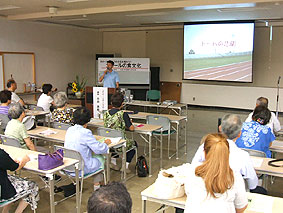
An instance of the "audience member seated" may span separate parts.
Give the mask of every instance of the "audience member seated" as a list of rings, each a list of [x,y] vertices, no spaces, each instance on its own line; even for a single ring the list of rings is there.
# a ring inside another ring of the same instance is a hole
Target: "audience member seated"
[[[65,92],[59,92],[54,95],[54,103],[56,108],[52,113],[52,120],[56,122],[62,123],[73,124],[73,110],[71,109],[66,108],[67,103],[68,99]]]
[[[229,163],[231,168],[235,171],[240,172],[244,179],[247,181],[249,190],[253,193],[253,191],[258,192],[257,188],[258,182],[258,178],[254,169],[252,162],[248,153],[242,150],[236,146],[235,141],[240,137],[241,133],[242,123],[240,117],[236,115],[231,114],[227,114],[222,118],[221,125],[219,128],[220,132],[221,132],[227,136],[230,149]],[[197,164],[203,162],[205,159],[205,155],[203,151],[204,149],[204,144],[202,144],[197,151],[192,161],[192,164]]]
[[[239,172],[236,172],[231,169],[229,165],[229,143],[224,135],[220,134],[209,134],[203,138],[204,144],[204,150],[205,160],[199,165],[196,164],[191,170],[186,181],[185,186],[187,197],[185,212],[191,213],[198,212],[215,212],[220,213],[235,212],[239,213],[244,211],[247,207],[248,201],[245,189],[245,184]]]
[[[11,79],[7,81],[7,88],[11,93],[12,91],[12,98],[11,96],[12,103],[19,103],[23,106],[25,105],[24,101],[15,93],[15,91],[17,88],[17,84],[14,79]]]
[[[129,165],[133,158],[135,154],[135,149],[131,149],[134,147],[132,146],[137,146],[137,143],[126,136],[126,130],[134,131],[134,127],[130,119],[128,114],[121,110],[123,106],[124,96],[119,92],[116,93],[111,96],[111,104],[113,107],[112,109],[104,113],[104,117],[103,118],[105,127],[114,129],[122,131],[124,135],[125,140],[127,141],[126,144],[127,151],[126,158],[126,172],[128,173],[132,172],[129,169]],[[120,169],[117,165],[116,158],[112,156],[111,161],[111,165],[110,163],[111,168],[115,170],[119,170]]]
[[[7,124],[11,119],[12,118],[8,116],[8,111],[10,107],[9,105],[11,104],[11,92],[7,90],[4,90],[0,92],[1,105],[0,106],[1,122],[1,128],[5,131]],[[27,130],[28,130],[32,129],[36,127],[34,117],[32,116],[26,116],[23,120],[22,122],[25,126]]]
[[[0,92],[0,99],[1,103],[0,107],[1,121],[1,127],[2,131],[5,131],[7,124],[10,120],[10,118],[8,116],[9,105],[11,102],[11,97],[12,93],[11,92],[7,90],[4,90]]]
[[[265,125],[269,122],[271,116],[271,112],[265,106],[259,105],[261,106],[256,107],[253,113],[252,117],[252,121],[243,123],[242,132],[241,136],[237,139],[236,144],[239,148],[243,148],[261,151],[265,153],[267,157],[271,158],[271,152],[268,148],[272,145],[272,141],[276,140],[275,139],[275,137],[271,130],[269,126]]]
[[[8,114],[8,115],[13,119],[9,121],[6,127],[5,134],[6,135],[10,137],[12,137],[18,140],[19,140],[20,143],[22,148],[36,151],[36,149],[28,134],[24,124],[22,123],[23,119],[25,116],[25,114],[23,106],[19,103],[14,103],[16,104],[11,104],[9,109]]]
[[[44,84],[42,87],[42,91],[43,91],[38,100],[37,105],[37,106],[42,107],[44,111],[50,112],[50,107],[55,104],[54,103],[52,96],[51,98],[52,89],[52,85],[50,84]]]
[[[25,180],[19,177],[7,174],[7,170],[13,171],[17,171],[24,167],[26,163],[30,160],[27,155],[20,160],[14,160],[2,149],[0,149],[0,162],[1,160],[0,169],[0,182],[1,190],[0,203],[9,200],[13,200],[21,196],[27,192],[30,192],[30,194],[23,198],[19,203],[14,213],[22,213],[29,203],[33,211],[37,208],[37,202],[39,199],[38,191],[38,187],[35,183],[31,181]],[[8,213],[13,203],[12,203],[3,207],[2,213]]]
[[[281,130],[281,126],[279,121],[275,114],[276,113],[271,112],[271,116],[270,120],[266,125],[270,127],[272,132],[277,132]],[[268,99],[264,97],[261,97],[257,99],[256,103],[256,107],[259,106],[266,106],[264,107],[268,108]],[[253,120],[252,117],[253,113],[254,112],[250,113],[245,122],[251,122]]]
[[[87,208],[87,212],[90,213],[131,213],[132,204],[132,200],[124,184],[117,182],[113,182],[101,187],[92,194],[88,201]]]
[[[106,154],[108,151],[108,145],[112,142],[109,140],[107,140],[103,143],[98,142],[92,134],[91,130],[87,129],[87,123],[90,121],[91,117],[90,111],[84,107],[82,107],[77,109],[74,113],[74,123],[75,125],[69,128],[66,133],[64,147],[70,149],[78,151],[82,155],[84,162],[84,174],[92,173],[96,171],[101,168],[104,168],[104,164],[105,160],[102,154]],[[94,191],[99,187],[100,183],[103,179],[102,175],[100,173],[94,177]]]

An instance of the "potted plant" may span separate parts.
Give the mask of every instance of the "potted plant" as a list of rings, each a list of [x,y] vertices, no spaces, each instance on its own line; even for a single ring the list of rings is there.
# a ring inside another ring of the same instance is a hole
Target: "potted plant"
[[[76,79],[72,84],[72,90],[75,94],[77,98],[81,98],[83,94],[87,80],[83,78],[82,78],[81,82],[78,75],[76,75]]]

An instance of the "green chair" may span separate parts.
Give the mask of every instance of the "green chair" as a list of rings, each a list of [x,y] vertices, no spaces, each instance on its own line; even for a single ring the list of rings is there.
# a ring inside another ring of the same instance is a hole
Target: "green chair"
[[[156,101],[160,101],[161,99],[161,92],[158,90],[148,90],[146,94],[146,100],[148,101],[152,100]]]
[[[170,120],[166,117],[157,115],[149,115],[147,116],[146,117],[146,123],[151,125],[155,125],[162,126],[162,130],[153,132],[153,136],[161,136],[161,145],[160,149],[162,149],[162,138],[163,136],[167,136],[168,138],[168,158],[170,159],[173,157],[171,156],[170,155],[170,147],[171,135],[177,132],[175,130],[171,128],[171,124]]]

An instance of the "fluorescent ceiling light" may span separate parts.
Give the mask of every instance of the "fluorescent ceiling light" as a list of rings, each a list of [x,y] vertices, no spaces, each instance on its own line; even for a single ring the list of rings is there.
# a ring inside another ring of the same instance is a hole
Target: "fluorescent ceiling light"
[[[263,10],[267,10],[271,8],[223,8],[221,9],[217,9],[218,12],[249,12]]]
[[[215,5],[209,5],[197,6],[185,7],[184,10],[203,10],[216,9],[229,8],[233,9],[231,8],[243,8],[241,7],[249,8],[247,7],[252,8],[256,6],[256,4],[254,3],[244,3],[240,4],[231,4]]]
[[[59,20],[57,21],[65,22],[78,21],[85,21],[90,19],[84,18],[74,18],[72,19],[65,19]]]
[[[72,3],[81,2],[85,2],[89,0],[56,0],[58,1],[66,3]]]
[[[151,13],[147,13],[133,14],[129,14],[125,16],[131,17],[135,17],[148,16],[157,16],[169,14],[166,12],[153,12]]]
[[[20,8],[20,7],[12,5],[7,5],[3,6],[0,6],[0,10],[7,10],[16,9]]]
[[[118,26],[122,24],[119,23],[111,23],[107,24],[92,24],[91,26],[95,27],[106,26]]]

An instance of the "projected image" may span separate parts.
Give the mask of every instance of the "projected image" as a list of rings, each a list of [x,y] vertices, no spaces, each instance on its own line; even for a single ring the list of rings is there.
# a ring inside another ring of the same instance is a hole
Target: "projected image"
[[[184,28],[184,79],[195,80],[204,80],[227,81],[248,82],[252,82],[252,58],[253,50],[254,28],[254,23],[221,23],[217,24],[207,24],[185,25]]]

